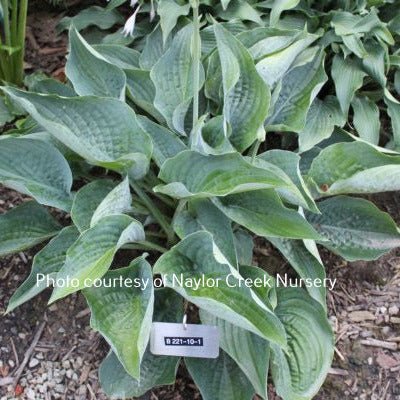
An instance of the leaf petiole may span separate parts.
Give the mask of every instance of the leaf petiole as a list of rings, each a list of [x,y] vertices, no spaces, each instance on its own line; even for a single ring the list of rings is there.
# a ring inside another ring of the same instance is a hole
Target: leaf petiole
[[[174,232],[168,220],[162,213],[147,194],[140,186],[137,182],[130,178],[130,185],[132,188],[142,201],[145,206],[153,216],[167,235],[168,244],[172,242],[174,237]]]
[[[151,250],[156,251],[161,253],[165,253],[169,250],[168,249],[157,244],[149,241],[141,241],[141,242],[129,244],[123,246],[123,249],[142,250]]]

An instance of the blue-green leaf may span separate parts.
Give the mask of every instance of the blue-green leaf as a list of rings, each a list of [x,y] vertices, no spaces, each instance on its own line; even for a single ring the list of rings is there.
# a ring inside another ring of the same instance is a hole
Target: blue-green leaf
[[[93,95],[101,97],[111,97],[124,100],[125,96],[126,78],[122,70],[116,66],[110,63],[99,53],[85,41],[75,28],[71,28],[69,33],[70,47],[70,52],[65,69],[67,77],[72,83],[77,94],[81,96],[89,95]]]
[[[349,261],[362,260],[374,260],[396,247],[400,246],[400,233],[398,228],[390,216],[386,213],[381,211],[372,203],[366,200],[362,199],[343,196],[337,196],[322,201],[318,203],[321,214],[316,214],[306,213],[306,217],[315,228],[326,239],[320,243]]]
[[[52,217],[45,208],[34,201],[28,201],[14,208],[0,216],[0,256],[2,256],[24,250],[42,242],[56,235],[62,228]]]
[[[67,162],[60,152],[52,145],[41,140],[22,138],[14,138],[10,137],[2,140],[0,147],[0,182],[6,186],[33,197],[40,203],[46,205],[56,207],[70,212],[72,202],[71,188],[72,184],[72,174],[69,166]]]
[[[258,74],[251,56],[243,45],[228,31],[219,24],[214,24],[214,30],[217,41],[218,50],[222,71],[224,98],[224,104],[223,115],[226,122],[232,130],[229,138],[232,143],[240,152],[246,149],[257,139],[262,140],[265,134],[263,126],[264,121],[268,114],[270,99],[270,93],[269,89]]]
[[[127,105],[116,99],[87,96],[71,98],[67,98],[50,95],[42,95],[26,92],[8,87],[2,89],[22,107],[43,127],[61,142],[91,163],[120,172],[128,172],[138,177],[143,176],[147,171],[152,150],[151,139],[142,129],[138,122],[134,111]]]
[[[201,230],[188,236],[166,253],[161,256],[156,263],[154,269],[154,274],[161,274],[165,285],[174,289],[189,301],[210,313],[217,316],[223,316],[225,320],[250,331],[264,338],[285,346],[285,338],[280,324],[271,309],[258,296],[253,290],[238,283],[242,278],[238,271],[231,265],[214,242],[211,234]],[[219,283],[212,287],[208,285],[201,285],[203,275],[205,280],[209,278]],[[173,280],[173,276],[182,277],[182,285]],[[199,287],[193,286],[193,278],[200,279]]]
[[[47,288],[47,278],[54,278],[56,274],[61,268],[65,261],[67,249],[77,240],[79,233],[74,226],[70,226],[63,229],[40,251],[34,256],[31,272],[29,276],[15,292],[10,299],[6,312],[10,312],[20,305],[29,300]]]
[[[98,223],[91,228],[83,232],[76,242],[71,246],[67,252],[66,260],[63,266],[57,274],[57,279],[64,284],[55,287],[50,302],[53,302],[79,290],[93,285],[95,280],[102,277],[106,273],[110,266],[117,251],[126,243],[133,242],[143,241],[145,237],[144,231],[142,225],[134,219],[125,215],[111,215],[101,219]]]
[[[88,288],[83,291],[91,311],[91,327],[100,332],[110,345],[113,351],[128,373],[136,379],[140,379],[140,365],[149,340],[154,304],[154,291],[152,281],[152,268],[144,258],[137,258],[127,267],[110,271],[103,276],[103,282],[140,282],[140,287],[130,287],[124,284],[105,284],[99,287]]]

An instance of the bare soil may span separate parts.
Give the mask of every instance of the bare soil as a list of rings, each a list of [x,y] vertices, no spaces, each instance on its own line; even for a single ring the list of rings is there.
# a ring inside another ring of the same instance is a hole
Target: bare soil
[[[328,297],[329,316],[336,335],[336,353],[332,368],[320,393],[316,396],[316,400],[400,400],[400,248],[377,261],[349,263],[322,249],[322,255],[329,277],[338,278],[338,284]],[[62,399],[107,399],[99,385],[97,374],[99,364],[108,351],[108,347],[102,338],[90,329],[88,308],[82,295],[75,294],[47,308],[49,289],[36,298],[0,319],[0,400],[24,399],[39,400]],[[62,79],[67,43],[65,35],[57,36],[54,29],[57,21],[66,13],[74,14],[78,8],[91,2],[72,1],[72,8],[52,8],[40,1],[31,2],[32,9],[28,20],[27,55],[26,71],[42,70],[58,79]],[[0,313],[4,313],[8,301],[14,291],[28,276],[33,256],[39,248],[1,259],[0,264]],[[183,365],[179,369],[175,385],[157,389],[145,395],[142,399],[161,400],[194,400],[202,398]],[[254,262],[271,271],[290,272],[290,268],[275,249],[263,241],[257,241]],[[370,198],[382,209],[389,212],[400,225],[400,194],[392,192]],[[0,214],[24,201],[24,196],[0,186]],[[32,344],[33,350],[16,385],[14,376]],[[279,400],[270,386],[270,399]],[[55,214],[64,224],[68,222],[63,215]],[[37,331],[41,330],[38,341],[34,342]]]

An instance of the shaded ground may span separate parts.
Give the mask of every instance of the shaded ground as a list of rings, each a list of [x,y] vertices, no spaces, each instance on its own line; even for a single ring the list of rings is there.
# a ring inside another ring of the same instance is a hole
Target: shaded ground
[[[400,400],[400,250],[394,251],[377,262],[347,263],[324,250],[322,254],[329,277],[338,278],[338,285],[329,295],[329,315],[336,334],[336,352],[332,370],[316,400]],[[103,339],[89,328],[89,312],[81,294],[74,294],[50,307],[45,307],[50,293],[47,291],[0,320],[0,400],[25,399],[43,400],[58,399],[107,399],[99,387],[97,376],[98,365],[108,349]],[[54,28],[61,11],[45,6],[38,0],[28,22],[27,68],[33,70],[41,69],[58,78],[62,78],[67,42],[65,36],[56,37]],[[4,311],[11,295],[29,274],[33,251],[0,259],[0,314]],[[181,365],[175,386],[161,388],[143,397],[154,400],[193,400],[201,398],[185,369]],[[258,242],[255,261],[274,270],[289,270],[279,254],[266,243]],[[373,198],[381,209],[389,212],[400,223],[400,202],[398,193],[390,193]],[[0,186],[0,214],[23,201],[23,197]],[[32,342],[35,346],[15,388],[11,383]],[[270,400],[278,399],[271,386]],[[34,339],[39,330],[40,336],[36,345]]]

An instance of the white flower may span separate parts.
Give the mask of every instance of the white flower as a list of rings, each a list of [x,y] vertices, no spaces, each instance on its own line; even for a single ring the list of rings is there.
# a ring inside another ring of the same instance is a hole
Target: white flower
[[[155,17],[155,13],[154,2],[155,1],[151,0],[151,4],[150,17],[150,22],[152,22]]]
[[[129,19],[126,22],[122,33],[123,33],[125,37],[130,36],[128,35],[133,36],[133,31],[134,31],[137,13],[139,12],[140,8],[140,6],[139,5]]]

